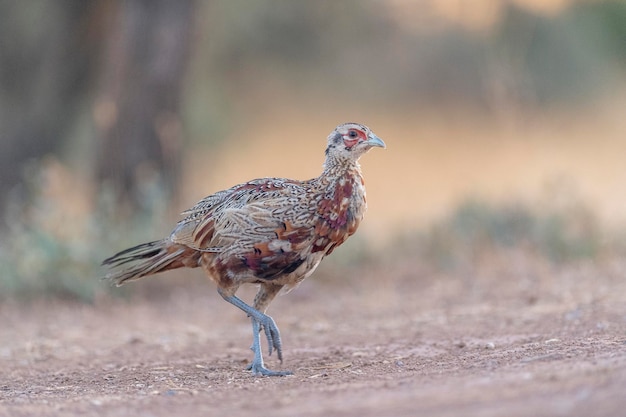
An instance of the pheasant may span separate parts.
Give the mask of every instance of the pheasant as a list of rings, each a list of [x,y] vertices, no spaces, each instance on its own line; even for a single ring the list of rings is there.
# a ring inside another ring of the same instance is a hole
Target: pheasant
[[[118,286],[157,273],[183,267],[193,268],[200,267],[217,286],[217,290],[223,299],[242,310],[251,318],[253,337],[252,349],[254,357],[247,369],[258,376],[278,376],[291,375],[291,370],[274,371],[265,367],[261,349],[261,329],[267,338],[269,356],[274,349],[282,364],[282,344],[279,330],[273,318],[266,314],[267,307],[279,292],[291,290],[314,271],[323,259],[357,230],[366,210],[365,188],[358,159],[373,147],[386,148],[385,143],[366,126],[355,123],[345,123],[336,127],[327,138],[326,157],[322,174],[318,177],[303,181],[280,178],[261,178],[237,185],[204,198],[191,208],[182,213],[183,217],[168,238],[138,245],[122,251],[103,261],[103,265],[110,268],[105,278]],[[251,306],[235,295],[241,284],[260,284]]]

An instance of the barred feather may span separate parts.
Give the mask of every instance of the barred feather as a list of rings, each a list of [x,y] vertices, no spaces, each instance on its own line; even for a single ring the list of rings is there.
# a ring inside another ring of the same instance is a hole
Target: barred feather
[[[159,240],[138,245],[120,252],[104,260],[102,265],[112,268],[103,278],[119,286],[129,281],[133,281],[149,275],[185,266],[180,258],[187,253],[189,249],[181,245],[177,245],[173,244],[167,240]]]

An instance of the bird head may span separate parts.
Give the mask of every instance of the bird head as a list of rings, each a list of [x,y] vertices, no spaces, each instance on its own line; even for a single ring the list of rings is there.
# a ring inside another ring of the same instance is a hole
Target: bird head
[[[328,145],[326,151],[327,159],[333,159],[339,161],[343,160],[356,162],[361,156],[374,147],[386,148],[386,144],[366,126],[356,123],[345,123],[337,126],[328,137]]]

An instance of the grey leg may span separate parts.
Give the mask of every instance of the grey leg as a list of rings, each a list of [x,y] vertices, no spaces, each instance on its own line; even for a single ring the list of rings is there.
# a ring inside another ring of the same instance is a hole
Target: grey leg
[[[253,362],[249,365],[247,369],[252,371],[253,375],[270,376],[281,376],[292,375],[293,373],[287,370],[283,371],[273,371],[265,368],[262,356],[260,342],[260,326],[258,322],[252,317],[253,340],[253,344],[251,348],[254,353],[254,357]]]
[[[260,341],[260,333],[261,327],[264,331],[268,342],[269,355],[275,348],[278,358],[282,363],[282,347],[279,330],[274,321],[271,317],[253,308],[234,295],[227,295],[218,289],[218,291],[224,300],[234,305],[239,308],[251,317],[253,334],[253,343],[251,347],[254,353],[254,358],[252,363],[248,368],[254,375],[273,376],[283,376],[293,374],[289,371],[272,371],[264,367]]]

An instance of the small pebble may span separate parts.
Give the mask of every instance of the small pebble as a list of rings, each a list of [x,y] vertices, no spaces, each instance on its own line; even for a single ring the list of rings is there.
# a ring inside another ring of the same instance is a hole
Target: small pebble
[[[489,342],[485,344],[485,349],[490,349],[488,350],[495,349],[495,344],[493,342]]]

